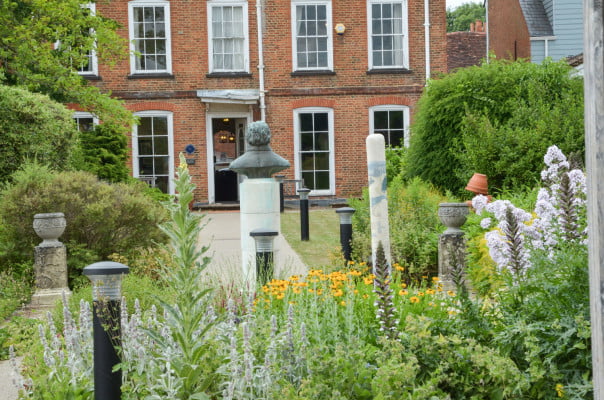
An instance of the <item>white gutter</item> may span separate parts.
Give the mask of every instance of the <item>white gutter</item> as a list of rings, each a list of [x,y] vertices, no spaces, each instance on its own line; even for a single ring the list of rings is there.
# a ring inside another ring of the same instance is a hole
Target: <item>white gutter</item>
[[[424,0],[424,6],[425,20],[424,24],[425,32],[425,57],[426,79],[426,84],[430,78],[431,74],[430,55],[430,29],[429,6],[429,0]]]
[[[266,113],[265,95],[264,72],[263,47],[263,32],[262,11],[262,7],[261,0],[257,0],[256,3],[257,20],[258,42],[258,60],[259,82],[259,104],[261,115],[261,121],[265,121]]]

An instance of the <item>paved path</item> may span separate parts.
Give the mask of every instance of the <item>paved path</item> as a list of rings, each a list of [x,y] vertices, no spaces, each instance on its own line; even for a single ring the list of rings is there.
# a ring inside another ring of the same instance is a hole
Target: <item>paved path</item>
[[[200,235],[200,245],[210,245],[208,254],[212,259],[208,269],[208,275],[223,282],[236,282],[240,280],[242,273],[240,232],[240,213],[236,211],[223,211],[219,212],[208,212],[204,220],[205,226]],[[280,277],[306,273],[307,268],[280,233],[275,240],[275,276]]]
[[[208,278],[218,281],[225,285],[238,280],[242,274],[240,234],[240,215],[238,211],[223,211],[219,212],[208,212],[203,221],[205,225],[200,235],[199,245],[210,245],[208,254],[212,259],[207,270]],[[280,234],[275,240],[275,249],[280,249],[275,254],[276,276],[281,277],[306,273],[307,269],[299,257],[288,244],[284,237]],[[0,361],[0,400],[17,400],[17,391],[12,382],[12,369],[8,361]]]

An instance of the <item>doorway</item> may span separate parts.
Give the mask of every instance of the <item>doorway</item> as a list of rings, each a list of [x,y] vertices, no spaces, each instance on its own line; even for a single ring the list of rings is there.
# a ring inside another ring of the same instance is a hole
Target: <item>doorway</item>
[[[244,118],[231,118],[226,116],[211,119],[212,130],[214,187],[215,201],[223,203],[228,202],[237,202],[239,198],[238,191],[239,178],[237,173],[229,169],[230,163],[243,154],[246,146],[245,137],[245,128],[248,121]]]

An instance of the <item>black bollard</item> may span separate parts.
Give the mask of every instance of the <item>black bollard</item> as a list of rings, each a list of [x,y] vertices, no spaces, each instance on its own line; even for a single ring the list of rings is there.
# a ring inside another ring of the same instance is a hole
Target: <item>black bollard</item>
[[[307,188],[302,188],[297,190],[299,194],[300,198],[299,202],[301,229],[301,241],[309,241],[309,209],[308,196],[311,190]]]
[[[121,281],[122,275],[128,273],[129,268],[122,264],[114,262],[98,262],[84,268],[83,273],[93,282],[93,318],[94,392],[95,400],[121,400],[121,393],[122,377],[121,370],[113,371],[114,367],[120,363],[120,358],[117,352],[117,348],[121,347],[121,325],[120,321],[121,301]]]
[[[256,248],[256,280],[262,285],[264,285],[272,279],[274,272],[273,251],[274,247],[273,243],[275,238],[278,234],[278,232],[267,229],[258,228],[250,232],[250,236],[255,240]]]
[[[347,262],[351,261],[351,253],[352,228],[352,216],[356,210],[350,207],[337,208],[336,212],[340,219],[340,241],[343,255],[346,261]]]
[[[275,175],[276,180],[279,184],[280,207],[280,213],[284,213],[284,181],[285,175]]]

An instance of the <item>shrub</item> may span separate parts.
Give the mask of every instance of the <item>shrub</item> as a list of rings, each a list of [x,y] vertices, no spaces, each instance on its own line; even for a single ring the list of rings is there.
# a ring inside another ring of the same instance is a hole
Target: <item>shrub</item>
[[[37,160],[58,169],[63,169],[70,164],[71,155],[77,138],[77,131],[72,118],[72,112],[59,103],[51,100],[48,96],[32,93],[20,88],[0,85],[0,182],[7,180],[12,173],[16,171],[25,160]]]
[[[82,132],[81,135],[80,148],[82,160],[82,164],[78,165],[78,169],[87,171],[94,174],[99,178],[111,182],[123,182],[129,179],[129,170],[126,165],[128,155],[127,138],[120,129],[116,129],[109,124],[101,124],[95,126],[93,130]]]
[[[112,252],[125,253],[136,248],[145,248],[166,240],[156,225],[166,218],[165,211],[142,193],[144,183],[123,184],[110,184],[100,181],[92,174],[84,172],[52,172],[46,167],[34,164],[30,164],[14,175],[14,182],[6,187],[1,194],[3,207],[0,211],[3,235],[11,250],[2,255],[2,261],[8,264],[31,260],[33,249],[40,241],[32,228],[33,216],[38,213],[63,212],[67,221],[67,226],[60,240],[68,245],[68,264],[72,277],[89,262],[107,258]]]
[[[414,119],[406,173],[408,177],[418,176],[442,189],[447,189],[457,194],[464,193],[465,184],[474,172],[487,173],[491,187],[496,190],[519,184],[533,186],[537,183],[541,157],[549,145],[556,144],[567,154],[574,153],[580,155],[584,152],[583,133],[583,91],[581,78],[571,76],[569,67],[564,62],[545,62],[540,65],[522,61],[513,62],[500,60],[491,60],[488,64],[462,69],[439,80],[431,81],[420,101]]]

